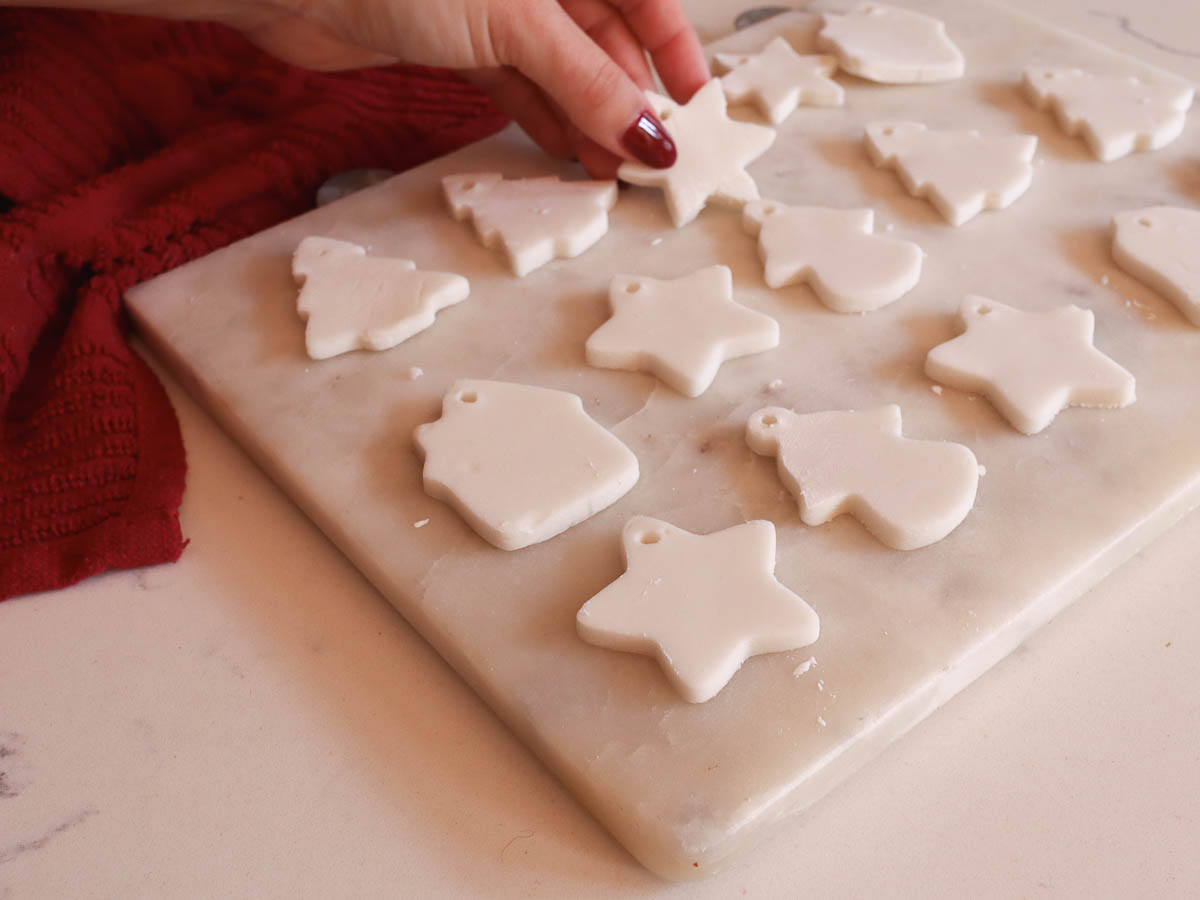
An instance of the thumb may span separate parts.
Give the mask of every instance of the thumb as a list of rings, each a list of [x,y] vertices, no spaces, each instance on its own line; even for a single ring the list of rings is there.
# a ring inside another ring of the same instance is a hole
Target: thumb
[[[622,157],[634,159],[653,168],[668,168],[676,161],[676,146],[650,108],[645,95],[625,71],[578,26],[557,2],[513,5],[528,10],[528,18],[512,21],[502,52],[505,62],[517,68],[550,96],[576,127],[602,147]]]

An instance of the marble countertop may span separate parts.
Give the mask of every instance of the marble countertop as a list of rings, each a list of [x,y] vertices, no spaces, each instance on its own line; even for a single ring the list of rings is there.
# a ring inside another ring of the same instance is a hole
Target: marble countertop
[[[191,468],[181,517],[191,544],[178,564],[96,578],[72,589],[0,603],[0,897],[385,896],[593,897],[1010,896],[1186,896],[1200,878],[1200,616],[1199,514],[1193,514],[841,787],[728,870],[700,884],[668,885],[640,868],[506,730],[422,640],[169,378],[164,377],[181,420]],[[1180,0],[1007,0],[1017,7],[1200,82],[1200,8]],[[742,5],[688,0],[688,9],[706,39],[725,32]]]

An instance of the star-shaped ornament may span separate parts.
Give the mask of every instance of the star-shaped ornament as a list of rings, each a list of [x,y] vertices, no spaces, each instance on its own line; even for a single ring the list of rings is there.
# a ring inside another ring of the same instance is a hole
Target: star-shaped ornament
[[[626,572],[583,605],[577,616],[577,630],[582,639],[600,647],[654,656],[680,694],[691,703],[707,702],[721,690],[750,656],[801,648],[818,640],[820,619],[806,602],[777,581],[774,575],[776,540],[774,524],[764,520],[752,521],[707,535],[696,535],[657,519],[638,515],[626,524],[622,537]]]
[[[1113,409],[1127,406],[1135,401],[1135,377],[1093,346],[1094,314],[1071,304],[1040,313],[1025,312],[979,296],[970,296],[960,306],[959,317],[966,330],[963,334],[930,350],[924,369],[930,378],[955,388],[985,395],[1017,430],[1030,435],[1041,432],[1067,406]]]
[[[307,321],[305,335],[307,354],[313,359],[323,359],[358,349],[387,350],[433,324],[437,311],[466,299],[470,290],[467,278],[449,273],[419,271],[411,260],[368,256],[363,246],[330,238],[313,236],[304,239],[295,252],[292,265],[293,278],[300,287],[297,303],[298,314]]]
[[[586,340],[586,360],[595,367],[648,371],[688,397],[699,396],[711,385],[722,362],[773,348],[780,342],[777,321],[732,300],[732,275],[727,266],[711,266],[674,280],[660,280],[642,276],[617,276],[611,281],[609,298],[613,316]]]
[[[617,177],[632,184],[662,188],[673,223],[679,228],[694,219],[710,199],[720,203],[737,206],[759,198],[757,186],[744,168],[767,150],[775,139],[775,131],[771,127],[733,121],[727,117],[725,96],[719,82],[714,79],[708,82],[684,106],[653,92],[646,92],[651,107],[673,139],[677,149],[677,161],[669,169],[655,169],[638,162],[626,161],[620,167]]]
[[[837,67],[837,60],[831,56],[798,54],[784,37],[778,35],[758,54],[717,53],[715,59],[719,70],[727,73],[719,80],[729,103],[736,104],[753,102],[772,124],[779,125],[801,104],[825,107],[841,106],[844,102],[844,89],[831,78]]]

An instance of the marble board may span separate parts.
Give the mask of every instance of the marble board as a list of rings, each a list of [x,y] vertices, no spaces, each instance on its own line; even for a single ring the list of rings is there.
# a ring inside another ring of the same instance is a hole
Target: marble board
[[[145,340],[206,408],[636,858],[665,877],[688,878],[715,871],[772,823],[806,808],[1022,642],[1025,637],[1200,502],[1200,334],[1169,303],[1116,269],[1109,254],[1109,224],[1115,212],[1158,204],[1195,205],[1200,113],[1193,112],[1183,137],[1164,150],[1104,164],[1021,97],[1018,78],[1024,65],[1078,65],[1110,72],[1143,72],[1140,63],[983,2],[925,0],[906,4],[942,18],[968,59],[965,79],[941,85],[886,88],[839,75],[847,94],[844,108],[800,109],[782,126],[774,147],[749,167],[764,197],[791,204],[873,207],[878,231],[917,242],[928,254],[921,283],[884,310],[860,316],[831,313],[804,285],[771,291],[737,211],[710,207],[686,228],[674,230],[657,190],[623,189],[607,236],[578,259],[555,261],[520,280],[444,208],[439,179],[453,173],[496,170],[511,177],[581,172],[543,157],[514,129],[233,245],[131,290],[128,305]],[[649,658],[595,648],[575,636],[575,612],[621,572],[620,529],[633,515],[650,515],[701,533],[764,517],[779,528],[778,577],[820,613],[821,639],[803,650],[753,658],[712,701],[695,705],[683,701]],[[641,480],[618,504],[550,541],[511,554],[486,545],[451,509],[423,494],[412,429],[437,417],[445,387],[462,377],[502,379],[571,391],[640,458]],[[890,551],[847,516],[815,529],[803,525],[770,460],[752,453],[742,437],[747,415],[768,404],[804,411],[874,407],[899,403],[906,436],[966,443],[986,468],[974,511],[946,540],[914,552]],[[922,367],[927,350],[954,335],[958,303],[972,292],[1033,311],[1073,302],[1096,311],[1096,345],[1136,375],[1138,400],[1122,411],[1068,410],[1036,437],[1019,435],[985,400],[947,388],[936,394]],[[583,343],[607,316],[607,283],[615,272],[672,278],[714,262],[732,267],[735,299],[780,321],[780,348],[725,364],[706,394],[690,400],[645,374],[588,368]],[[296,243],[311,234],[329,235],[470,278],[471,297],[440,314],[435,326],[386,353],[357,352],[317,363],[306,358],[289,265]],[[1036,134],[1040,141],[1033,185],[1012,207],[951,228],[927,202],[909,197],[892,172],[873,167],[861,143],[865,123],[882,118],[914,118],[935,127]],[[812,44],[816,17],[800,13],[763,23],[711,48],[754,51],[781,30],[802,51]]]

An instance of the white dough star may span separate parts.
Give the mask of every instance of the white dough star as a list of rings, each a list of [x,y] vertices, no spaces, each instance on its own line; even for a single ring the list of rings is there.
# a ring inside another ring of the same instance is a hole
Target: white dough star
[[[732,275],[727,266],[711,266],[670,281],[638,276],[617,276],[611,281],[609,296],[613,316],[587,339],[586,354],[589,364],[598,367],[649,371],[686,396],[696,397],[710,387],[722,362],[777,347],[780,329],[774,319],[736,303],[732,298]]]
[[[826,107],[842,106],[844,102],[844,89],[830,78],[837,68],[836,59],[831,56],[798,54],[784,37],[778,35],[758,54],[717,53],[715,58],[718,67],[726,72],[719,81],[729,102],[736,104],[754,102],[768,120],[777,125],[783,121],[801,104]]]
[[[297,301],[298,313],[307,321],[305,335],[307,354],[313,359],[324,359],[357,349],[386,350],[434,324],[436,311],[464,300],[470,291],[467,279],[456,274],[420,271],[411,260],[381,257],[367,257],[365,249],[357,244],[325,237],[312,236],[302,240],[293,257],[292,274],[300,289]]]
[[[703,703],[717,694],[750,656],[801,648],[818,640],[820,619],[802,598],[779,583],[774,576],[776,541],[774,524],[764,520],[752,521],[707,535],[696,535],[657,519],[638,515],[626,524],[622,537],[626,572],[583,605],[577,616],[577,629],[582,639],[597,646],[656,657],[670,681],[688,702]]]
[[[1072,304],[1040,313],[1025,312],[978,296],[970,296],[961,304],[959,315],[966,333],[933,348],[926,357],[925,372],[930,378],[965,391],[984,394],[1016,429],[1028,435],[1040,432],[1067,406],[1120,408],[1135,401],[1135,377],[1093,346],[1094,314]]]
[[[663,122],[677,149],[677,161],[669,169],[655,169],[638,162],[626,161],[620,167],[617,177],[632,184],[662,188],[673,223],[680,228],[696,217],[710,199],[736,207],[759,196],[756,184],[744,168],[769,148],[776,137],[773,128],[730,120],[726,113],[726,100],[719,81],[708,81],[684,106],[653,92],[646,92],[652,110]]]

